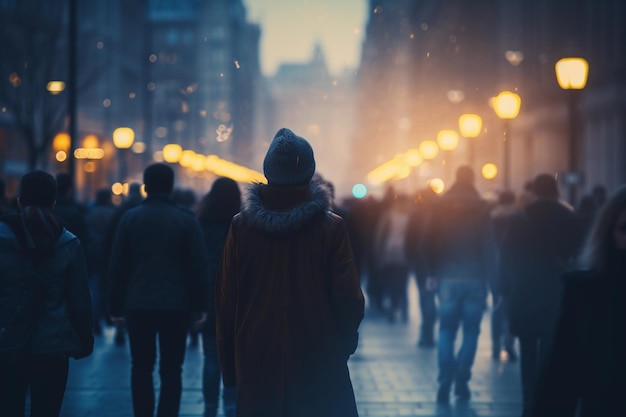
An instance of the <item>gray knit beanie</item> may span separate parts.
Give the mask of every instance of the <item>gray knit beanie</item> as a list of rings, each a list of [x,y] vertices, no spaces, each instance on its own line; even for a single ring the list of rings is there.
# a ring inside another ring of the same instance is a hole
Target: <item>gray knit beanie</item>
[[[270,185],[285,186],[291,186],[304,185],[309,183],[315,171],[315,163],[313,150],[309,143],[303,138],[295,135],[292,131],[286,128],[282,128],[276,134],[270,145],[263,164],[264,174]]]

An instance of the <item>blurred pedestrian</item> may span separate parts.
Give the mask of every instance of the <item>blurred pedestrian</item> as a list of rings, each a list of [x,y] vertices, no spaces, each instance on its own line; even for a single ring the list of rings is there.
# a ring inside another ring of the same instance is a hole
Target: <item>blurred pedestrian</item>
[[[502,298],[496,289],[492,287],[492,296],[493,304],[491,316],[491,330],[492,352],[492,358],[496,360],[500,360],[503,345],[509,361],[515,361],[517,357],[514,346],[515,339],[510,331],[508,319],[508,305],[507,300]],[[510,216],[519,209],[515,200],[515,194],[508,190],[500,192],[498,199],[498,203],[492,208],[491,213],[495,237],[500,250],[503,238]]]
[[[41,295],[34,312],[30,335],[21,349],[8,356],[6,352],[0,353],[0,416],[24,416],[27,392],[30,391],[30,407],[32,416],[58,416],[60,411],[66,387],[69,369],[69,356],[78,359],[88,356],[93,350],[92,314],[85,257],[80,241],[70,232],[62,226],[53,211],[56,197],[56,182],[53,176],[43,171],[32,171],[21,178],[18,194],[19,214],[6,215],[0,222],[0,285],[4,290],[11,280],[24,279],[26,271],[34,271],[30,279],[35,281]],[[4,315],[6,305],[3,301],[1,310]],[[3,338],[3,344],[12,342]]]
[[[2,215],[11,211],[11,207],[10,200],[7,198],[6,193],[6,186],[5,182],[1,177],[0,180],[0,215]]]
[[[381,280],[383,301],[387,301],[385,313],[389,322],[394,323],[399,314],[404,323],[408,321],[408,301],[407,286],[410,269],[407,255],[406,238],[412,207],[411,200],[405,195],[396,195],[389,203],[380,214],[376,227],[375,244],[374,252],[376,261],[376,268]]]
[[[436,283],[438,299],[439,334],[438,345],[439,387],[436,400],[440,404],[448,404],[451,387],[454,383],[454,394],[460,401],[468,401],[471,396],[469,382],[476,353],[481,322],[486,306],[486,301],[489,284],[493,279],[495,271],[495,259],[496,245],[488,205],[479,195],[474,186],[474,171],[465,165],[456,171],[456,181],[445,195],[436,201],[425,227],[424,240],[425,255],[429,280]],[[459,352],[455,355],[455,340],[460,325],[463,330],[463,339]]]
[[[182,388],[182,367],[184,360],[189,317],[195,317],[197,327],[206,322],[208,303],[208,260],[200,226],[193,213],[176,206],[170,198],[174,183],[174,171],[166,164],[153,164],[144,169],[144,183],[148,197],[142,204],[125,212],[117,227],[107,279],[111,282],[110,309],[113,322],[126,322],[130,346],[131,362],[131,385],[134,413],[136,417],[154,416],[155,401],[153,375],[158,339],[160,388],[157,416],[178,416]]]
[[[582,258],[583,270],[569,273],[564,278],[565,287],[560,317],[552,347],[544,364],[538,384],[532,417],[561,417],[626,416],[626,404],[623,397],[626,390],[626,331],[623,324],[626,313],[626,187],[622,186],[604,205],[587,239]]]
[[[90,285],[94,310],[94,334],[102,334],[101,321],[106,319],[106,257],[105,240],[111,226],[111,221],[116,209],[112,202],[112,195],[110,189],[105,188],[97,191],[95,201],[88,209],[86,215],[86,225],[90,238],[88,243],[87,252],[88,263],[90,267]]]
[[[252,184],[241,212],[234,217],[227,239],[216,289],[218,351],[225,387],[236,387],[238,417],[292,416],[305,417],[349,417],[358,415],[347,365],[348,358],[357,348],[359,325],[364,315],[364,301],[346,228],[342,219],[330,211],[331,195],[323,183],[310,182],[315,170],[314,153],[309,143],[284,127],[278,131],[268,149],[263,165],[268,184]]]
[[[572,209],[560,202],[557,182],[554,177],[548,174],[541,174],[536,177],[533,183],[533,191],[536,197],[533,203],[511,216],[502,241],[500,260],[499,283],[498,287],[501,294],[508,304],[510,331],[519,338],[521,359],[521,373],[523,397],[524,416],[528,416],[533,402],[532,394],[535,388],[538,367],[551,340],[558,314],[562,288],[560,277],[574,266],[573,262],[581,249],[582,241],[582,228]]]
[[[110,221],[109,227],[104,242],[104,263],[108,272],[114,240],[116,230],[121,218],[125,212],[140,205],[144,199],[141,190],[142,185],[136,181],[129,184],[128,193],[121,204],[117,208]],[[115,325],[114,342],[116,346],[125,346],[126,340],[126,324],[121,320],[116,323],[109,323]],[[105,283],[106,289],[105,294],[110,294],[110,283],[107,278]],[[110,322],[110,313],[106,305],[107,316]]]
[[[85,207],[76,200],[74,196],[74,183],[70,173],[62,172],[56,175],[57,187],[58,187],[57,200],[54,209],[55,214],[60,220],[63,226],[76,236],[81,242],[84,248],[87,248],[88,242],[88,233],[85,220],[86,212]]]
[[[230,178],[220,177],[214,181],[210,190],[200,201],[196,211],[197,216],[202,229],[209,260],[209,297],[208,320],[201,330],[203,351],[203,376],[202,381],[205,406],[205,417],[216,417],[219,403],[221,379],[217,350],[215,304],[214,305],[216,276],[222,256],[224,246],[233,216],[239,212],[241,204],[241,194],[238,184]],[[233,388],[225,388],[222,395],[224,409],[227,417],[234,417],[235,400]]]
[[[411,215],[407,230],[406,245],[407,254],[410,266],[414,273],[417,283],[421,318],[420,333],[417,345],[424,348],[431,348],[435,347],[435,338],[434,333],[437,314],[434,288],[429,288],[426,284],[428,276],[423,245],[428,245],[423,236],[426,221],[430,215],[430,211],[437,196],[430,186],[422,190],[419,190],[415,197],[415,205]]]

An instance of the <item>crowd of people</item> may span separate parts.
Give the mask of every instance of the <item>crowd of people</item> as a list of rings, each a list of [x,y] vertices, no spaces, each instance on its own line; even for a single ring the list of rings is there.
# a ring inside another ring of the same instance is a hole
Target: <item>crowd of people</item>
[[[200,200],[189,190],[176,189],[174,171],[166,164],[152,164],[144,170],[145,199],[139,183],[132,183],[122,204],[113,204],[110,190],[98,190],[93,202],[85,206],[75,201],[72,180],[66,173],[31,172],[23,176],[16,197],[10,202],[0,181],[0,295],[11,298],[9,287],[29,273],[43,297],[22,337],[0,335],[0,415],[22,415],[28,389],[33,416],[39,409],[58,416],[68,375],[68,358],[88,357],[104,326],[115,326],[115,344],[130,347],[133,409],[135,416],[178,416],[182,387],[182,370],[187,344],[202,340],[205,416],[216,417],[221,402],[227,416],[357,416],[347,362],[358,346],[358,330],[367,306],[373,316],[393,323],[409,321],[408,281],[416,278],[420,315],[419,348],[437,350],[438,376],[437,403],[446,407],[452,394],[460,401],[471,400],[471,376],[483,317],[491,300],[491,343],[493,360],[520,361],[523,416],[626,415],[618,396],[626,389],[623,328],[626,264],[626,187],[610,195],[599,185],[574,208],[560,198],[556,177],[541,173],[528,182],[520,196],[506,189],[494,200],[483,199],[475,186],[472,168],[459,166],[453,186],[440,196],[429,187],[405,195],[389,187],[382,198],[335,200],[332,184],[315,173],[315,156],[309,143],[288,129],[280,129],[269,146],[263,166],[267,184],[254,184],[243,190],[235,181],[220,176]],[[1,299],[0,324],[17,326],[8,303]],[[160,398],[155,398],[153,370],[159,357]],[[459,350],[455,351],[458,328],[463,332]]]

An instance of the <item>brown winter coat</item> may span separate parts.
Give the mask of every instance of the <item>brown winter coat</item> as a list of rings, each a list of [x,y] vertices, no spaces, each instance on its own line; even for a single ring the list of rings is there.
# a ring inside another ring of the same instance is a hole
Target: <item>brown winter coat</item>
[[[364,314],[364,302],[346,229],[342,218],[330,212],[330,193],[324,186],[317,184],[300,187],[276,187],[254,184],[242,212],[234,217],[224,250],[222,265],[217,277],[216,302],[218,348],[225,386],[237,386],[237,416],[306,417],[349,417],[357,415],[353,391],[346,362],[357,346],[358,328]]]

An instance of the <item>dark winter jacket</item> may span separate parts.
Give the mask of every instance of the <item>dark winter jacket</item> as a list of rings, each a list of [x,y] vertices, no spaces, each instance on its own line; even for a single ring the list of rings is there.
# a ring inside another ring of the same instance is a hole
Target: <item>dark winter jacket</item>
[[[626,314],[626,259],[621,259],[618,265],[606,274],[595,274],[589,271],[574,272],[565,276],[562,310],[553,345],[544,364],[535,395],[533,417],[593,417],[597,416],[616,417],[626,415],[626,405],[623,398],[626,388],[626,331],[624,325]],[[577,403],[581,409],[576,415]]]
[[[239,417],[320,417],[349,417],[358,415],[346,361],[357,347],[358,329],[364,313],[364,301],[346,228],[342,219],[330,211],[330,193],[322,184],[298,187],[278,187],[256,184],[251,187],[242,212],[234,217],[224,250],[222,266],[218,274],[216,302],[218,348],[225,386],[237,386],[237,412]]]
[[[113,316],[122,316],[127,309],[142,310],[162,310],[196,312],[206,312],[208,305],[207,295],[208,289],[208,259],[200,225],[194,215],[189,211],[179,207],[165,195],[150,195],[142,204],[125,212],[117,228],[108,273],[108,277],[111,287],[110,311]]]
[[[495,276],[496,260],[496,244],[488,206],[485,201],[481,199],[474,187],[455,183],[445,195],[433,203],[432,211],[425,225],[422,244],[428,275],[440,279],[457,279],[484,280],[492,284]]]
[[[88,356],[93,351],[92,310],[85,256],[81,244],[75,236],[64,228],[56,243],[54,253],[35,266],[38,281],[43,285],[43,301],[29,339],[23,352],[27,354],[70,356],[77,358]],[[24,254],[19,236],[25,234],[19,214],[4,217],[0,223],[0,276],[14,270],[25,268],[27,260]]]
[[[510,217],[501,247],[499,275],[501,281],[499,285],[501,293],[508,298],[510,326],[513,334],[524,334],[547,330],[554,326],[558,315],[562,289],[560,277],[573,267],[573,262],[582,245],[582,228],[571,210],[555,199],[539,199]]]

